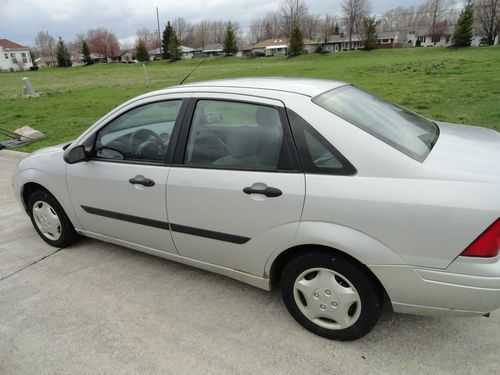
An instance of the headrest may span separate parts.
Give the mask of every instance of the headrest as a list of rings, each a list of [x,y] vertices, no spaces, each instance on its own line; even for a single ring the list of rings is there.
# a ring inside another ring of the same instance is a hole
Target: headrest
[[[256,154],[258,150],[259,146],[259,135],[256,128],[248,127],[241,127],[230,130],[232,131],[227,135],[226,142],[227,150],[229,154],[235,157],[241,157]]]
[[[274,108],[259,106],[256,111],[256,123],[261,127],[276,128],[280,128],[280,122],[278,112]]]

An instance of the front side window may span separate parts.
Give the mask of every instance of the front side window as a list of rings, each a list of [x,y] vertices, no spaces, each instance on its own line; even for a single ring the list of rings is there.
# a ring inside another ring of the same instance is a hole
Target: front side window
[[[194,113],[187,144],[184,161],[186,165],[196,166],[266,170],[277,170],[283,141],[283,129],[278,110],[272,107],[260,105],[236,102],[213,100],[198,100]]]
[[[118,160],[153,162],[163,162],[173,129],[183,100],[171,100],[173,101],[156,102],[132,109],[112,121],[102,129],[99,132],[96,138],[95,151],[95,155],[99,158]]]
[[[324,93],[314,98],[313,102],[351,123],[407,155],[418,161],[423,161],[427,156],[436,142],[439,135],[439,130],[436,124],[427,119],[401,107],[397,106],[353,86],[347,85]]]

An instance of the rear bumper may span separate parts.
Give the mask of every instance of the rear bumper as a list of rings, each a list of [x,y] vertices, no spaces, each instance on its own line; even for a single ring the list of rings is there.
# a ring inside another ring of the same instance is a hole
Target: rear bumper
[[[385,288],[390,298],[395,312],[409,313],[422,315],[483,315],[499,308],[500,304],[500,256],[493,258],[486,258],[482,259],[476,258],[459,257],[445,270],[430,269],[408,266],[370,266]]]

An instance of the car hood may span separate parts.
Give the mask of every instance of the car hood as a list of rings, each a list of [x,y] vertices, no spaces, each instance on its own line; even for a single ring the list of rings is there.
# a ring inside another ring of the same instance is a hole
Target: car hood
[[[433,149],[426,159],[425,164],[429,166],[433,166],[467,173],[473,175],[482,175],[496,180],[500,178],[500,132],[490,129],[480,127],[443,123],[439,122],[440,135]]]
[[[69,144],[70,144],[70,142],[67,142],[53,146],[43,148],[33,152],[31,155],[37,155],[50,153],[54,152],[63,151],[65,146]]]

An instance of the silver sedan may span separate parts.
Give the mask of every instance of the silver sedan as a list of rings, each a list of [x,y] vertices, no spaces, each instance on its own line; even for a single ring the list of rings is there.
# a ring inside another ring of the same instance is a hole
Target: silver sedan
[[[349,340],[363,336],[376,324],[383,302],[390,303],[396,313],[482,315],[500,307],[500,134],[496,130],[434,122],[346,83],[322,80],[271,78],[255,78],[204,82],[173,87],[139,96],[111,111],[71,143],[43,149],[21,161],[13,178],[16,194],[43,240],[56,247],[66,247],[82,235],[121,245],[231,277],[266,290],[280,283],[285,305],[293,317],[308,330],[327,338]]]

